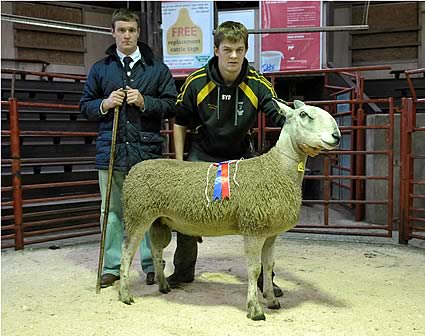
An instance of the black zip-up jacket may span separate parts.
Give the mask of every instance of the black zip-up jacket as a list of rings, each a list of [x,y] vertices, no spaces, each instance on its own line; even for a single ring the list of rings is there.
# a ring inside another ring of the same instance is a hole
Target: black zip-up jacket
[[[105,51],[108,56],[95,63],[90,70],[80,102],[80,109],[83,116],[88,119],[99,122],[99,131],[96,143],[96,169],[108,169],[110,155],[114,109],[110,109],[106,115],[100,115],[100,105],[103,100],[108,98],[111,92],[127,86],[140,91],[144,98],[144,111],[140,110],[138,106],[130,106],[125,101],[120,110],[116,146],[115,165],[113,170],[128,171],[134,164],[147,159],[160,158],[162,154],[162,144],[163,140],[160,131],[163,120],[174,116],[174,109],[177,93],[173,77],[167,66],[160,61],[155,59],[152,51],[146,44],[140,43],[138,44],[142,59],[135,63],[131,72],[131,77],[127,80],[122,64],[116,52],[116,44],[112,45]]]
[[[271,99],[277,96],[270,82],[252,67],[248,65],[248,60],[244,60],[241,72],[236,81],[230,87],[225,86],[218,69],[218,58],[214,56],[207,65],[191,73],[182,87],[176,103],[176,124],[197,130],[192,139],[192,145],[203,152],[211,156],[228,159],[236,159],[245,155],[249,149],[249,143],[248,132],[254,127],[258,112],[263,111],[278,125],[283,125],[284,121],[283,117],[278,114],[276,106]]]

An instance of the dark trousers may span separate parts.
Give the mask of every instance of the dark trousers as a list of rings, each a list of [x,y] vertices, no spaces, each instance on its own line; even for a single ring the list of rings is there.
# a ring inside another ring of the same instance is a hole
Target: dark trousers
[[[173,262],[174,266],[174,273],[180,278],[186,279],[190,279],[194,277],[196,260],[197,260],[198,248],[197,244],[198,242],[198,237],[188,236],[181,233],[177,231],[177,245],[175,253]]]

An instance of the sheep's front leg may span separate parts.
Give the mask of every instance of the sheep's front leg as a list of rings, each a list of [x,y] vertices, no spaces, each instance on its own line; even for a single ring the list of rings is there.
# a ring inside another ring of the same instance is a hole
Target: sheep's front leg
[[[256,237],[250,236],[244,236],[244,244],[245,254],[247,259],[248,273],[248,283],[247,306],[248,312],[247,317],[253,320],[265,320],[265,316],[262,308],[258,300],[257,280],[261,271],[261,253],[262,247],[264,243],[265,238]]]
[[[267,307],[271,309],[280,309],[280,304],[279,300],[275,297],[273,289],[272,279],[272,275],[274,263],[274,248],[275,244],[276,236],[266,238],[262,251],[261,260],[262,258],[263,274],[264,281],[263,288],[263,295],[265,299],[266,297],[267,303]]]
[[[154,266],[156,277],[159,287],[159,292],[166,294],[171,291],[171,289],[165,278],[164,274],[163,259],[163,249],[168,245],[171,240],[171,232],[168,226],[160,224],[158,219],[150,228],[151,247],[152,257],[154,262]]]
[[[125,243],[123,244],[122,251],[120,271],[119,294],[119,299],[123,302],[127,304],[135,303],[130,292],[128,280],[129,278],[129,272],[132,261],[140,243],[142,241],[144,234],[141,236],[135,232],[133,235],[129,234],[126,239]]]

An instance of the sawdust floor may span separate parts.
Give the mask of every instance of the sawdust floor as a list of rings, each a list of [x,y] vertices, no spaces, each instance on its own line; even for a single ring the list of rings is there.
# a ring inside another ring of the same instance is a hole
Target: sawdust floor
[[[48,335],[153,335],[262,335],[351,335],[425,335],[425,249],[388,244],[379,244],[326,241],[298,238],[286,238],[283,234],[278,240],[276,252],[276,282],[285,290],[281,301],[282,309],[277,311],[266,309],[266,321],[255,322],[246,318],[245,306],[247,283],[242,238],[234,236],[205,238],[200,250],[195,281],[166,295],[159,293],[156,285],[147,287],[137,258],[131,267],[131,287],[136,304],[129,306],[119,302],[116,287],[104,288],[98,296],[95,291],[98,250],[98,242],[67,246],[54,250],[46,248],[28,248],[24,251],[7,251],[2,253],[1,293],[2,297],[2,319],[1,332],[3,336]],[[175,238],[165,251],[166,275],[172,272],[172,256],[175,246]]]

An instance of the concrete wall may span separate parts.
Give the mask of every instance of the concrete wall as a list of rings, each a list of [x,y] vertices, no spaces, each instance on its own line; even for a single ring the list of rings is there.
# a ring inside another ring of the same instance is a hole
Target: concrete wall
[[[13,48],[14,44],[14,38],[13,23],[8,22],[1,20],[1,58],[15,58],[15,48]],[[12,2],[2,2],[1,7],[1,13],[12,14]]]
[[[333,34],[333,56],[332,54],[333,62],[335,67],[351,67],[351,53],[349,48],[350,44],[350,32],[336,32],[330,34]],[[338,26],[347,25],[351,24],[351,9],[342,7],[336,7],[334,13],[334,21],[333,25]]]

